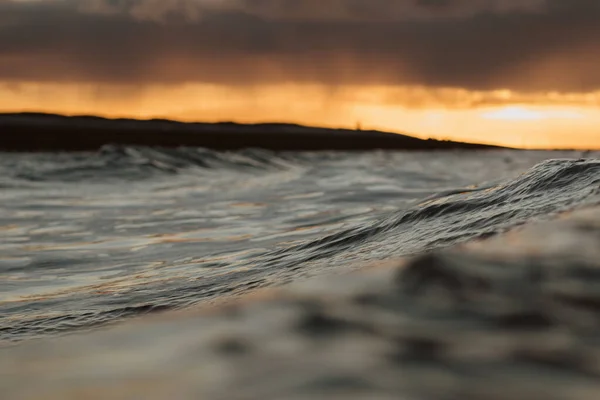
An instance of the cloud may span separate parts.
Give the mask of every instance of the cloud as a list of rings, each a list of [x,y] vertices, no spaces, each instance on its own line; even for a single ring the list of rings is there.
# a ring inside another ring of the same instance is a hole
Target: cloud
[[[114,1],[106,0],[84,0],[79,3],[78,10],[84,13],[106,15],[128,15],[138,20],[147,21],[155,21],[159,22],[164,21],[172,16],[178,16],[187,21],[199,21],[203,15],[212,8],[218,10],[218,1],[202,0],[121,0]]]
[[[338,21],[343,20],[366,21],[383,21],[423,20],[439,18],[463,18],[485,13],[497,13],[502,14],[523,12],[528,13],[545,10],[546,0],[377,0],[211,0],[80,0],[80,10],[88,13],[115,14],[125,14],[141,20],[161,21],[177,14],[187,20],[197,21],[201,16],[216,12],[242,12],[246,14],[273,20],[285,20]]]
[[[313,83],[333,86],[348,85],[371,85],[449,87],[476,90],[508,89],[525,92],[531,91],[586,92],[600,89],[600,52],[600,2],[592,0],[331,0],[326,2],[314,0],[56,0],[25,1],[0,0],[0,81],[13,82],[31,81],[130,85],[204,83],[243,86],[284,83]]]

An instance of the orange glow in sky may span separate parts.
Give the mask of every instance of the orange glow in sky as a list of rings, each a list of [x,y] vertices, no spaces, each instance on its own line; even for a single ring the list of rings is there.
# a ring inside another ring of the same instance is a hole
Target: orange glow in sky
[[[519,106],[508,106],[506,107],[491,110],[482,114],[482,117],[490,120],[521,121],[538,121],[562,119],[575,119],[584,118],[584,114],[576,110],[555,110],[535,109]]]
[[[141,88],[82,85],[22,83],[9,85],[0,83],[0,112],[34,111],[67,114],[90,114],[113,117],[153,118],[158,117],[189,121],[287,122],[308,125],[355,128],[359,123],[363,129],[379,129],[410,134],[424,138],[448,139],[529,148],[559,148],[600,149],[600,94],[564,94],[554,93],[520,94],[508,91],[470,92],[460,89],[429,89],[410,87],[346,87],[336,88],[296,84],[238,88],[214,85],[149,86]]]

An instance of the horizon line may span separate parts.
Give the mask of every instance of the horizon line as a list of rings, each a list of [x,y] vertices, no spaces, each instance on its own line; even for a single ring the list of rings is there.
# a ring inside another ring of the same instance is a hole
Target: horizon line
[[[537,147],[509,146],[493,142],[477,141],[467,141],[455,140],[448,138],[442,138],[438,139],[404,131],[386,130],[374,128],[364,127],[362,121],[356,121],[354,129],[349,127],[321,125],[312,125],[295,122],[287,122],[274,120],[270,121],[266,120],[261,122],[245,122],[233,120],[221,120],[213,121],[189,119],[181,119],[157,115],[153,116],[143,116],[109,115],[100,113],[96,114],[80,113],[63,113],[42,111],[26,110],[20,110],[18,111],[0,111],[0,117],[13,116],[21,116],[56,117],[68,119],[86,118],[117,122],[118,121],[130,121],[143,123],[162,122],[184,125],[235,125],[252,127],[269,126],[286,126],[317,130],[330,131],[365,132],[389,134],[402,136],[413,139],[426,141],[449,142],[468,145],[478,145],[507,150],[536,151],[577,151],[581,152],[592,151],[600,151],[600,147],[596,148],[583,149],[563,147],[550,148],[548,147]]]

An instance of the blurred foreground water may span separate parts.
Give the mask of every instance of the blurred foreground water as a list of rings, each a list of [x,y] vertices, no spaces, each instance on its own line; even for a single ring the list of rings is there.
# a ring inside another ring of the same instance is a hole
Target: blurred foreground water
[[[600,398],[600,207],[561,215],[558,221],[530,225],[505,235],[402,261],[391,261],[357,272],[293,284],[211,310],[191,310],[148,317],[98,332],[45,341],[35,341],[0,350],[0,392],[5,400],[41,399],[229,399],[400,399],[423,400],[594,400]]]

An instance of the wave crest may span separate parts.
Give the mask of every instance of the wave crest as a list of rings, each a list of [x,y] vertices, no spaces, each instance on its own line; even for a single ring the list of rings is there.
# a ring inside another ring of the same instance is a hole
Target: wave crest
[[[357,226],[322,238],[280,250],[269,256],[267,262],[272,265],[293,267],[306,262],[339,255],[350,258],[349,252],[362,253],[373,252],[373,258],[377,258],[377,253],[388,257],[390,253],[407,255],[449,246],[465,240],[494,235],[534,219],[549,218],[556,213],[587,205],[600,204],[600,160],[551,160],[539,164],[515,179],[477,189],[467,189],[463,192],[434,198],[406,211],[392,214],[377,223]]]
[[[95,180],[111,178],[134,180],[151,178],[159,174],[177,174],[185,171],[230,170],[248,173],[264,171],[276,171],[294,168],[302,161],[300,157],[288,156],[264,150],[254,149],[232,152],[220,152],[202,148],[162,148],[115,146],[105,146],[97,153],[82,153],[58,155],[52,154],[46,162],[39,163],[39,155],[36,163],[27,168],[22,166],[15,172],[14,178],[32,181],[81,181],[91,179]]]

